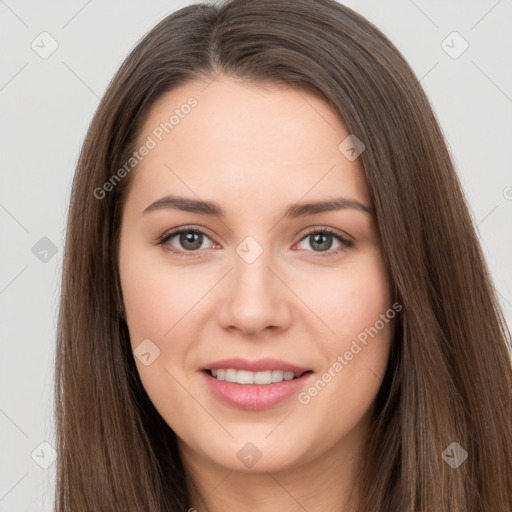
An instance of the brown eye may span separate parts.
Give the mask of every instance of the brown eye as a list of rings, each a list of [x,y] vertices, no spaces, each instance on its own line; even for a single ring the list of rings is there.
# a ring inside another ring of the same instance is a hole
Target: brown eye
[[[190,231],[186,232],[182,232],[177,235],[178,240],[182,247],[186,250],[196,250],[201,248],[203,240],[203,236],[201,233]]]

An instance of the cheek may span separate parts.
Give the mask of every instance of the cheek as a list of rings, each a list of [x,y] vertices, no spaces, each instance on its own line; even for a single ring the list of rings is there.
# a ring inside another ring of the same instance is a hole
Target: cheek
[[[169,314],[173,309],[173,304],[169,300],[168,296],[163,296],[161,288],[162,280],[153,275],[151,270],[133,269],[133,273],[128,266],[121,275],[121,283],[123,291],[123,296],[132,345],[136,346],[143,338],[156,338],[161,336],[161,332],[166,327],[164,323],[166,310]],[[170,313],[168,316],[169,323],[172,319]],[[167,329],[172,326],[168,324]]]
[[[164,339],[166,335],[179,322],[186,321],[186,314],[206,291],[207,287],[196,273],[186,271],[182,268],[172,268],[165,264],[165,258],[150,257],[150,251],[138,253],[136,249],[120,260],[120,275],[127,320],[133,345],[137,345],[144,338]]]
[[[331,344],[337,348],[343,348],[344,342],[355,337],[366,329],[374,325],[377,320],[391,307],[390,287],[385,268],[379,251],[369,251],[341,267],[338,272],[331,269],[323,274],[317,273],[309,279],[303,289],[303,296],[307,298],[306,302],[311,309],[324,323],[327,329],[322,329],[326,340],[331,340]]]
[[[173,418],[172,411],[176,408],[185,414],[191,407],[189,394],[183,392],[179,382],[183,381],[181,369],[185,367],[191,343],[187,314],[208,289],[198,276],[181,268],[172,268],[164,263],[165,258],[154,258],[159,248],[149,251],[126,246],[119,263],[121,284],[131,345],[134,352],[135,360],[143,386],[157,409],[167,418]],[[136,354],[150,351],[152,361],[147,366]],[[152,344],[141,344],[146,339],[151,340]]]
[[[302,402],[310,413],[323,417],[336,411],[348,422],[361,417],[371,404],[380,386],[386,369],[393,330],[395,313],[392,307],[389,282],[379,251],[368,253],[351,266],[344,267],[339,273],[326,275],[325,279],[314,279],[316,285],[308,295],[308,304],[329,329],[322,329],[322,335],[317,339],[319,349],[322,353],[324,366],[317,382],[302,395]],[[347,428],[346,424],[340,425],[340,429]]]

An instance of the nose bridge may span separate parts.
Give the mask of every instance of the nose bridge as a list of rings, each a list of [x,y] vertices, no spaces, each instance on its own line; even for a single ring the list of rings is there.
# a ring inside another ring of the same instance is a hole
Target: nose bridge
[[[267,239],[261,243],[253,236],[248,236],[235,248],[236,256],[234,260],[233,293],[247,304],[254,303],[256,306],[262,299],[266,305],[272,301],[272,294],[275,298],[274,279],[272,272],[268,269],[273,267],[272,249],[268,246]]]
[[[234,260],[234,279],[235,293],[241,292],[250,295],[258,295],[262,292],[269,293],[271,286],[270,281],[273,276],[269,269],[272,265],[271,249],[267,247],[265,248],[252,237],[247,237],[236,249],[236,256]]]
[[[248,236],[236,247],[233,263],[233,268],[226,293],[225,310],[226,316],[222,319],[225,326],[235,326],[246,332],[255,332],[268,326],[281,327],[288,321],[286,291],[284,286],[274,275],[275,262],[273,256],[275,252],[269,247],[265,247],[254,237]]]

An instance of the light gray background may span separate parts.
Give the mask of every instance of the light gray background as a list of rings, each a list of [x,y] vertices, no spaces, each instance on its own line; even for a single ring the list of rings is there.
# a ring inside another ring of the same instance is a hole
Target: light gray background
[[[0,57],[1,148],[0,228],[1,232],[0,315],[1,344],[0,431],[0,512],[51,511],[55,463],[45,470],[36,461],[51,461],[52,448],[41,442],[53,443],[53,357],[65,224],[70,187],[79,149],[99,100],[118,66],[138,40],[162,18],[191,1],[138,1],[88,0],[46,1],[0,0],[0,37],[3,50]],[[509,0],[443,1],[409,0],[366,0],[343,2],[374,22],[400,49],[420,79],[432,103],[452,152],[507,319],[512,325],[512,173],[510,169],[512,137],[512,29],[512,4]],[[44,30],[50,33],[60,46],[51,56],[44,60],[30,46]],[[32,251],[33,246],[45,236],[58,248],[55,256],[43,263]],[[470,44],[467,50],[455,60],[444,51],[442,41],[455,53],[463,42],[448,36],[455,30]]]

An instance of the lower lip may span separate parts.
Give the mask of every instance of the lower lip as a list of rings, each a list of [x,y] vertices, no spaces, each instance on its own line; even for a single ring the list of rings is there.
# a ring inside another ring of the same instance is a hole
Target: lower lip
[[[249,410],[262,410],[270,408],[285,401],[293,395],[298,393],[305,385],[306,381],[311,377],[312,372],[308,372],[297,378],[290,380],[277,383],[263,385],[253,384],[241,384],[218,380],[205,371],[201,371],[211,392],[221,401],[231,406],[242,409]]]

